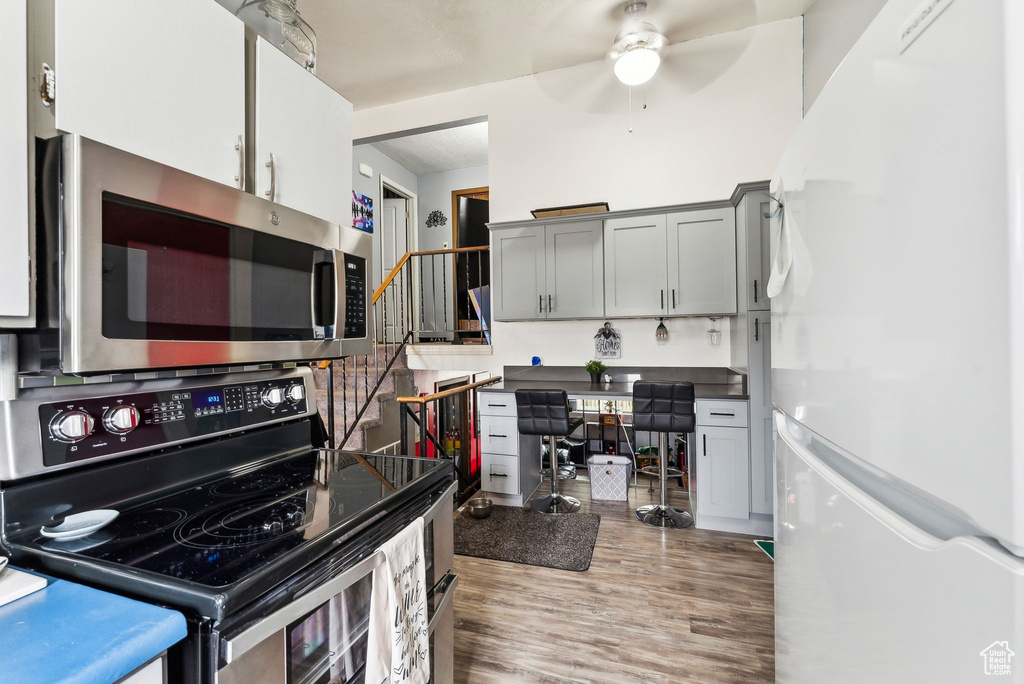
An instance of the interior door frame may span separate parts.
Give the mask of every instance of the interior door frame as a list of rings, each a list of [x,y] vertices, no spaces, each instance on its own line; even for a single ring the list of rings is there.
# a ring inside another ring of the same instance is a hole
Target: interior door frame
[[[457,238],[458,232],[458,201],[460,197],[465,197],[489,200],[489,186],[481,186],[479,187],[459,189],[451,191],[452,199],[452,235],[451,248],[458,248]],[[453,256],[452,281],[452,291],[456,298],[453,302],[452,320],[454,328],[453,339],[457,339],[460,334],[457,305],[458,281],[456,264],[457,258]],[[491,321],[489,321],[489,328],[493,320],[493,307],[492,305]]]
[[[407,252],[418,251],[418,195],[382,174],[378,175],[379,179],[377,201],[377,206],[383,211],[384,193],[386,188],[406,199],[409,217],[406,224]],[[418,288],[413,287],[413,319],[414,329],[417,322],[417,314],[421,309],[421,305]],[[380,282],[382,283],[387,274],[383,268],[383,233],[381,232],[380,246],[381,260],[379,265],[380,273]],[[420,264],[413,258],[411,279],[415,282],[419,276]],[[383,231],[383,219],[381,221],[379,230]],[[373,318],[376,322],[376,314]]]

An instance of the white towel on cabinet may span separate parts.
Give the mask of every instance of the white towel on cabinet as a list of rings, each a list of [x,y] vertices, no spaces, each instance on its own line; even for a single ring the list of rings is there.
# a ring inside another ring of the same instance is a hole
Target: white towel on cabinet
[[[379,548],[386,558],[374,571],[369,630],[366,674],[365,681],[369,684],[427,684],[430,678],[427,600],[423,535],[424,521],[420,517]]]

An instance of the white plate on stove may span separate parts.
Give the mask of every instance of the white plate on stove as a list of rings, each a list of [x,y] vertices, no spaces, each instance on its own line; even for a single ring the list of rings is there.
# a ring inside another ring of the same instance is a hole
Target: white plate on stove
[[[58,525],[40,528],[40,532],[43,536],[57,540],[73,540],[82,538],[104,527],[114,520],[119,515],[118,511],[111,509],[96,509],[68,516]]]

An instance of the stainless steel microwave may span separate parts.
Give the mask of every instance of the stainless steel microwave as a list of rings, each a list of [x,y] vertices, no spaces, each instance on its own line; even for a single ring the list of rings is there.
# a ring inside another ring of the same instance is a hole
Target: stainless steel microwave
[[[201,367],[220,367],[269,362],[318,360],[369,351],[368,280],[372,235],[309,216],[293,209],[75,135],[64,135],[39,152],[37,240],[40,326],[22,348],[22,370],[53,370],[67,375]],[[347,199],[347,189],[339,189],[339,196]]]

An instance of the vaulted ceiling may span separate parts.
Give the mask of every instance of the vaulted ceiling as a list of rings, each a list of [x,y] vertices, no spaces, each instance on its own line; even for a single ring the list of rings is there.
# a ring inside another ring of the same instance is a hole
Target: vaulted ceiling
[[[318,38],[318,76],[352,101],[357,110],[602,59],[606,54],[623,22],[625,2],[612,0],[299,0],[299,11],[315,30]],[[727,32],[801,15],[815,0],[650,0],[646,18],[674,43]]]

